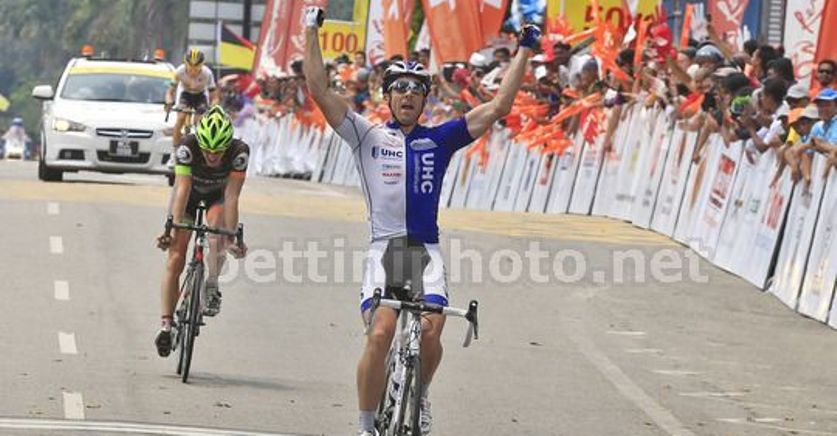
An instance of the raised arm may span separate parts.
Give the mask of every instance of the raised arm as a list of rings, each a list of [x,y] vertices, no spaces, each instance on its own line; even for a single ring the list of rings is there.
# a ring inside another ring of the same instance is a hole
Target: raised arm
[[[323,62],[318,35],[318,27],[322,24],[323,10],[313,6],[307,8],[305,12],[305,49],[303,67],[307,86],[313,99],[323,113],[330,126],[336,130],[343,121],[349,108],[346,101],[329,88],[328,77]]]
[[[493,99],[474,108],[465,115],[465,119],[469,134],[473,138],[479,138],[491,127],[493,123],[509,114],[525,73],[529,55],[540,36],[541,32],[536,26],[528,25],[523,28],[518,51],[509,68],[502,80],[497,94]]]

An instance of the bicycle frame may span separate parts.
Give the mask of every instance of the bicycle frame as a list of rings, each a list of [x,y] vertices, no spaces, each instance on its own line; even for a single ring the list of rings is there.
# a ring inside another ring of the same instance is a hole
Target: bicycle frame
[[[406,385],[407,368],[412,368],[420,364],[419,359],[422,327],[421,322],[421,316],[411,311],[402,311],[397,318],[399,326],[395,333],[389,355],[388,363],[393,359],[395,367],[392,373],[400,375],[398,379],[392,379],[391,383],[397,384],[400,389],[409,389]],[[404,420],[402,414],[405,410],[403,403],[404,399],[403,395],[396,395],[391,419],[389,425],[389,430],[392,434],[396,434],[396,426]]]

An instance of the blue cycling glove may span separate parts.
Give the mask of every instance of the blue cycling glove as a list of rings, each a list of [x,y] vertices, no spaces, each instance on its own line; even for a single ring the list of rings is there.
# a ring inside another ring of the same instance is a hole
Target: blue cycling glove
[[[520,46],[528,48],[532,50],[539,40],[541,36],[541,30],[537,26],[530,24],[526,24],[520,32],[519,41]]]

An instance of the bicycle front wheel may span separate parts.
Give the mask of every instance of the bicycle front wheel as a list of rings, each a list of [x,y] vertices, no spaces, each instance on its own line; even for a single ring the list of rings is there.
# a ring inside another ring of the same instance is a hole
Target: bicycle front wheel
[[[201,287],[203,282],[203,265],[199,264],[196,268],[191,282],[188,287],[189,293],[185,326],[183,327],[182,344],[180,358],[181,375],[183,384],[187,382],[190,370],[193,355],[195,338],[198,333],[200,318]]]

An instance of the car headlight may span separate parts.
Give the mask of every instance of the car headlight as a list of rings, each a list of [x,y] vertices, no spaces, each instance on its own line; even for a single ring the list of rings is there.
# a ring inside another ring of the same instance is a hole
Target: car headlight
[[[167,128],[163,128],[162,131],[163,135],[169,137],[173,136],[174,131],[174,127],[165,127]]]
[[[83,124],[60,118],[56,118],[53,122],[53,129],[60,132],[69,132],[67,131],[76,132],[80,132],[85,130],[86,126]]]

